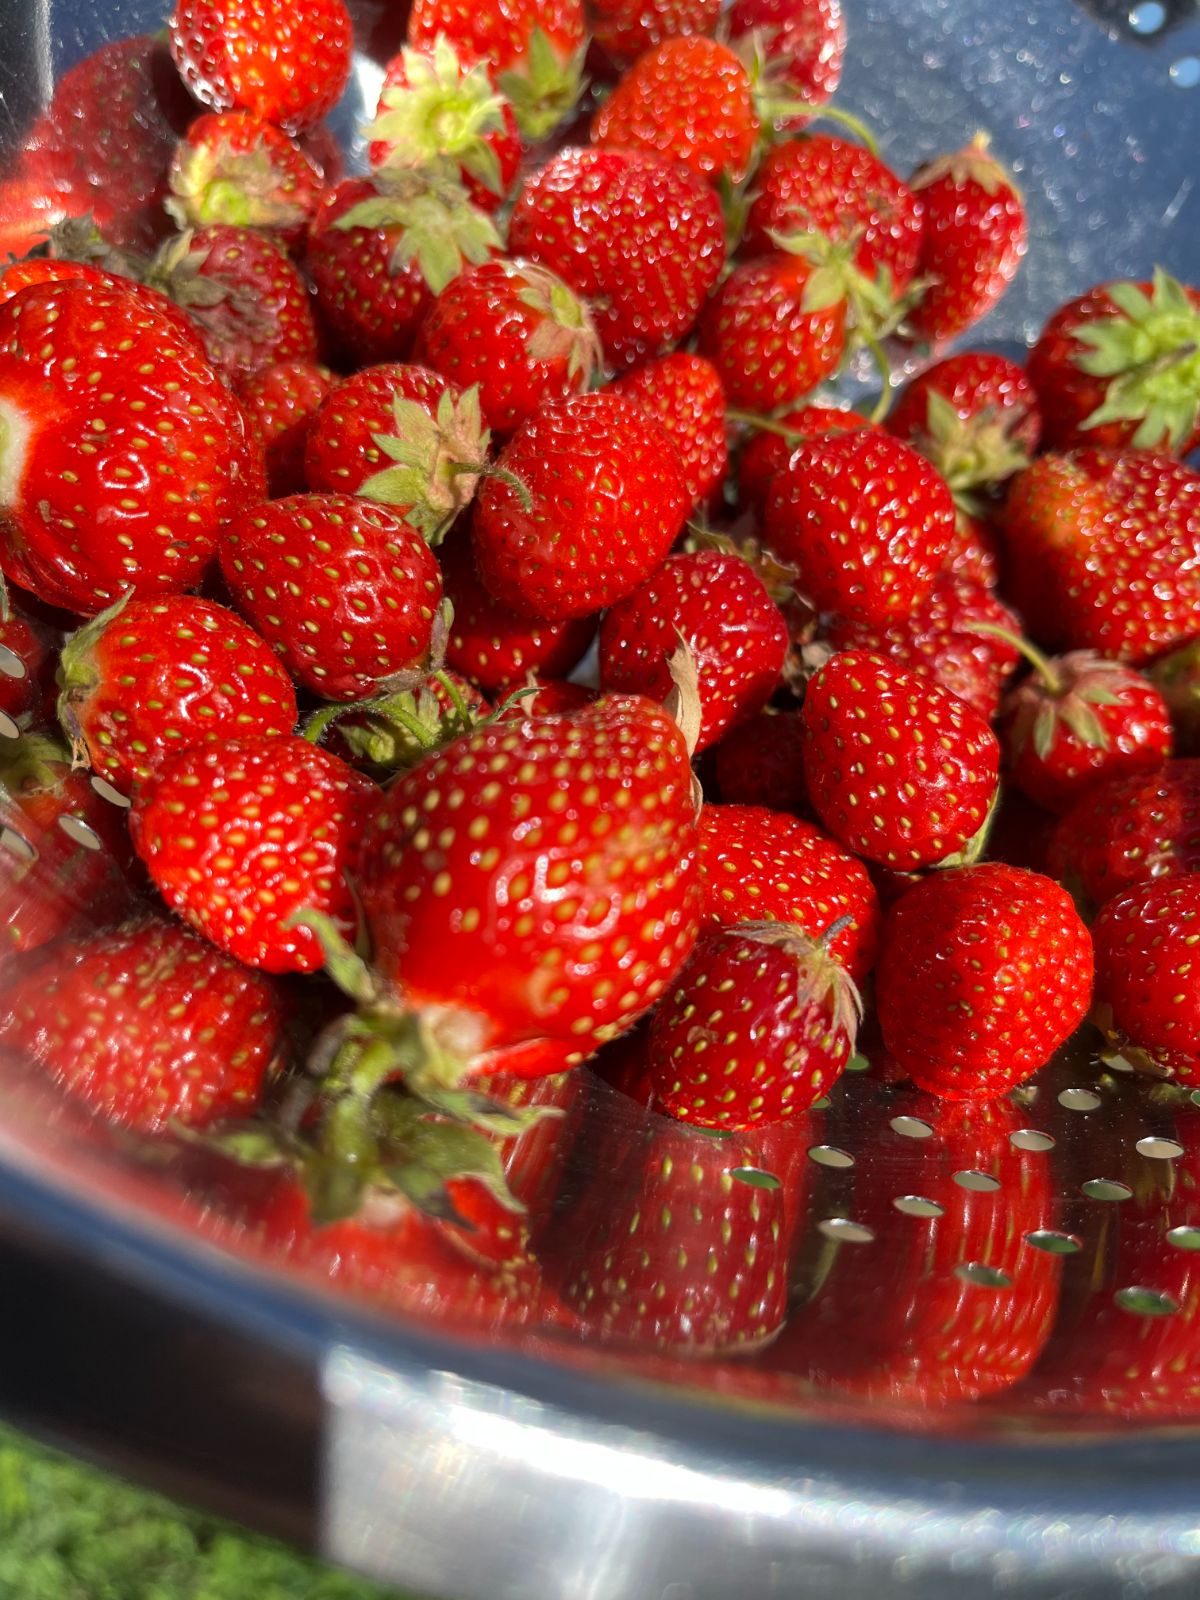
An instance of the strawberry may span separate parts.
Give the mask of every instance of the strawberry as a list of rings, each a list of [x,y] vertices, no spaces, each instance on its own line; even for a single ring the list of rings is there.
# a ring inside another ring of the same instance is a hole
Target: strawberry
[[[171,54],[186,85],[201,103],[217,112],[244,110],[293,134],[317,124],[332,111],[348,81],[351,67],[351,22],[343,0],[306,0],[303,9],[275,0],[177,0],[169,21]]]
[[[738,461],[737,477],[741,501],[760,518],[765,510],[774,472],[784,464],[797,444],[812,436],[836,432],[876,428],[876,424],[856,411],[818,404],[809,404],[786,412],[773,419],[762,419],[762,425],[755,427],[742,447]]]
[[[15,739],[20,727],[53,718],[56,690],[55,680],[57,647],[62,638],[33,612],[9,606],[7,614],[0,603],[0,735]]]
[[[778,253],[736,266],[709,302],[701,319],[699,347],[716,369],[730,406],[771,411],[794,405],[837,369],[844,354],[847,305],[841,284],[799,256]]]
[[[979,321],[998,301],[1014,277],[1027,246],[1027,226],[1023,200],[1009,171],[989,152],[987,136],[980,134],[962,150],[929,163],[912,178],[911,187],[925,209],[918,272],[930,283],[906,322],[912,336],[935,346],[942,345]]]
[[[0,269],[0,305],[10,300],[23,289],[39,284],[72,281],[124,292],[155,313],[168,319],[177,338],[198,353],[204,354],[203,341],[194,319],[157,289],[115,271],[110,271],[81,257],[90,255],[98,237],[90,223],[80,225],[73,221],[67,221],[54,229],[43,243],[51,250],[62,249],[68,253],[61,255],[43,255],[15,261]],[[78,250],[81,259],[74,259],[70,252]],[[101,253],[108,248],[100,245]]]
[[[1023,1082],[1044,1065],[1085,1016],[1091,1001],[1093,961],[1090,937],[1065,890],[1043,876],[995,862],[944,871],[915,885],[893,905],[885,921],[875,997],[885,1045],[897,1062],[921,1089],[951,1100],[994,1098]]]
[[[1061,815],[1090,788],[1106,777],[1157,767],[1172,753],[1172,728],[1167,708],[1159,691],[1142,674],[1086,650],[1050,660],[1023,640],[1020,649],[1034,670],[1006,698],[1000,726],[1006,757],[1014,782],[1041,807]]]
[[[860,982],[874,965],[879,923],[878,901],[864,866],[813,824],[751,805],[704,805],[700,815],[700,863],[706,923],[724,927],[771,921],[796,925],[814,941],[848,918],[829,939],[829,952]]]
[[[620,70],[629,67],[650,48],[669,38],[712,34],[720,14],[720,5],[712,0],[594,0],[589,9],[593,40],[602,51],[606,60]]]
[[[461,60],[486,62],[498,85],[512,105],[523,137],[533,143],[545,138],[570,113],[578,97],[585,40],[585,24],[581,0],[504,0],[503,4],[476,6],[464,0],[414,0],[408,16],[408,43],[418,49],[433,50],[439,36],[445,35]]]
[[[245,965],[275,972],[312,971],[323,963],[322,951],[309,927],[291,925],[295,912],[320,911],[351,939],[357,934],[357,915],[346,875],[357,867],[361,833],[379,792],[374,783],[300,737],[262,735],[195,746],[168,760],[137,794],[129,820],[135,846],[167,904],[206,938]]]
[[[422,534],[432,545],[437,543],[460,510],[471,502],[481,472],[486,468],[489,438],[481,419],[477,393],[461,393],[453,384],[422,366],[384,362],[363,369],[336,384],[319,409],[308,437],[305,462],[308,485],[315,491],[359,495],[380,502]]]
[[[1200,969],[1194,957],[1200,930],[1200,876],[1194,874],[1147,880],[1107,900],[1092,928],[1096,966],[1096,1001],[1114,1052],[1136,1066],[1177,1077],[1185,1085],[1200,1083]]]
[[[357,178],[345,179],[328,191],[310,224],[306,256],[321,313],[353,362],[402,360],[408,356],[418,327],[434,298],[466,264],[483,262],[500,246],[492,219],[471,205],[461,185],[434,178],[413,168],[380,173],[374,182]]]
[[[995,589],[1000,582],[1000,562],[996,535],[990,522],[965,512],[959,507],[956,514],[954,530],[949,547],[943,559],[943,573],[972,581],[987,589]]]
[[[635,401],[654,417],[675,442],[683,465],[685,481],[694,508],[704,506],[719,493],[728,465],[724,392],[715,367],[702,356],[677,351],[621,376],[610,386],[611,391]]]
[[[461,60],[444,34],[439,36],[428,50],[405,48],[387,65],[375,119],[365,133],[371,138],[368,154],[372,168],[401,166],[442,167],[462,184],[472,204],[485,211],[494,211],[505,201],[518,174],[523,150],[512,107],[494,87],[492,69],[482,61],[469,64]]]
[[[68,221],[71,215],[72,203],[69,193],[52,190],[41,179],[19,176],[0,178],[0,261],[16,260],[41,247],[50,233]]]
[[[1183,285],[1159,268],[1151,282],[1119,281],[1098,285],[1060,306],[1049,319],[1029,357],[1029,375],[1046,416],[1046,444],[1058,451],[1086,445],[1119,449],[1127,446],[1185,455],[1200,443],[1200,289]]]
[[[636,589],[608,609],[599,632],[599,671],[602,688],[642,694],[662,702],[672,690],[673,681],[668,662],[683,640],[694,656],[702,720],[694,749],[701,751],[720,738],[726,729],[761,709],[779,684],[787,647],[787,634],[783,619],[759,577],[742,557],[713,550],[673,554]]]
[[[761,130],[749,72],[730,48],[714,39],[693,35],[669,38],[649,49],[626,73],[592,119],[591,140],[595,146],[656,152],[705,179],[738,182],[748,171]]]
[[[513,211],[508,238],[510,252],[549,268],[588,302],[609,363],[621,368],[637,365],[667,350],[689,331],[725,263],[725,231],[719,201],[708,184],[660,157],[643,152],[565,148],[526,182]]]
[[[176,923],[146,915],[112,930],[96,930],[49,945],[10,971],[0,988],[0,1046],[39,1065],[77,1101],[108,1122],[149,1134],[163,1134],[174,1124],[198,1129],[225,1115],[253,1111],[282,1051],[282,1007],[270,981],[238,965]]]
[[[854,1049],[861,1004],[854,984],[823,942],[785,923],[769,922],[724,928],[705,935],[652,1019],[649,1047],[657,1107],[679,1121],[730,1132],[790,1119],[824,1096],[843,1071]]]
[[[736,46],[754,45],[761,60],[767,63],[777,88],[792,98],[808,102],[815,107],[830,101],[841,79],[846,41],[846,29],[841,0],[733,0],[726,15],[729,37]],[[804,117],[783,119],[783,127],[804,126]]]
[[[1200,571],[1195,558],[1200,531],[1200,476],[1169,456],[1084,449],[1064,455],[1045,455],[1014,479],[1006,501],[1003,522],[1011,596],[1035,639],[1054,648],[1093,650],[1138,666],[1200,634]]]
[[[807,789],[816,814],[832,834],[855,853],[890,868],[911,870],[945,863],[978,844],[997,793],[1000,745],[981,714],[921,673],[905,671],[885,658],[853,649],[833,656],[809,683],[802,711],[805,729],[804,764]]]
[[[473,548],[481,579],[495,599],[519,615],[554,622],[591,614],[632,592],[663,560],[681,529],[689,504],[677,451],[664,431],[638,404],[603,391],[544,405],[513,437],[497,460],[503,475],[488,477],[476,501],[472,525]]]
[[[238,395],[263,444],[270,493],[276,497],[300,492],[306,487],[305,450],[318,409],[336,382],[328,368],[307,360],[293,360],[267,366],[238,386]]]
[[[1194,640],[1157,660],[1149,669],[1149,677],[1164,699],[1173,725],[1175,746],[1178,754],[1190,756],[1200,754],[1200,640]]]
[[[254,507],[226,526],[219,554],[222,574],[236,604],[300,682],[329,700],[355,700],[393,688],[405,688],[427,668],[442,592],[437,561],[420,535],[391,511],[351,496],[325,493],[293,496]]]
[[[1037,394],[1022,368],[999,354],[971,351],[951,356],[927,368],[907,385],[887,418],[888,432],[912,445],[933,464],[960,500],[977,492],[995,490],[1030,462],[1041,440],[1042,420]]]
[[[865,651],[882,656],[908,670],[924,674],[990,721],[999,709],[1005,686],[1021,658],[1016,638],[1021,624],[1013,613],[993,592],[973,580],[942,572],[933,587],[912,613],[881,628],[834,619],[827,636],[835,650]]]
[[[777,711],[769,706],[726,732],[714,750],[714,771],[721,801],[731,805],[761,807],[778,812],[791,812],[812,818],[804,783],[802,758],[803,726],[799,713]]]
[[[180,228],[206,228],[218,224],[271,231],[290,247],[301,243],[307,224],[321,197],[322,181],[316,167],[300,146],[272,124],[242,111],[200,115],[176,147],[167,176],[171,193],[165,207]]]
[[[533,692],[511,697],[506,705],[502,705],[495,713],[497,722],[522,720],[526,717],[575,712],[594,702],[599,693],[582,684],[567,680],[550,679],[538,682],[531,675],[522,688]]]
[[[95,613],[130,591],[139,595],[179,591],[198,581],[211,557],[220,525],[262,492],[261,460],[241,406],[206,361],[180,339],[171,319],[152,310],[144,298],[81,281],[32,286],[0,308],[0,397],[6,424],[0,450],[0,568],[14,581],[52,603],[84,614]]]
[[[909,447],[885,434],[870,430],[825,435],[801,443],[773,476],[764,519],[765,539],[776,555],[797,567],[797,587],[816,608],[870,625],[882,625],[911,613],[931,590],[954,534],[954,507],[950,490],[931,465]]]
[[[1144,880],[1200,870],[1200,759],[1175,759],[1153,772],[1135,772],[1110,778],[1091,787],[1060,820],[1049,846],[1049,870],[1097,906]]]
[[[482,414],[489,428],[504,434],[512,433],[547,400],[564,399],[586,390],[600,365],[601,351],[591,317],[584,303],[554,274],[533,264],[498,258],[464,270],[443,289],[422,321],[413,357],[463,389],[478,385]]]
[[[290,734],[297,718],[294,688],[263,639],[230,610],[190,595],[126,602],[95,618],[68,639],[61,656],[59,716],[77,754],[124,794],[150,778],[164,760],[195,745],[247,735]]]
[[[529,673],[552,676],[570,671],[585,653],[595,631],[594,620],[587,616],[549,624],[515,617],[509,608],[494,600],[477,577],[469,538],[454,536],[441,550],[445,594],[453,609],[446,647],[447,664],[491,693],[521,686]],[[521,702],[521,710],[528,712],[528,702]]]
[[[381,993],[397,998],[417,1030],[423,1058],[441,1052],[443,1076],[476,1077],[498,1072],[537,1077],[573,1065],[631,1024],[663,993],[688,955],[699,925],[699,898],[691,773],[684,737],[662,710],[636,697],[606,696],[576,713],[484,726],[455,741],[391,784],[369,830],[358,887],[373,942],[373,966]]]

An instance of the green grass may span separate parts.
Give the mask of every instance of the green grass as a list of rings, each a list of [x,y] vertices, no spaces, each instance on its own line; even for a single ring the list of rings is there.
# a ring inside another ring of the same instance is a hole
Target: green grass
[[[0,1426],[0,1600],[401,1600],[371,1584],[315,1563],[272,1541],[251,1536],[213,1518],[183,1508],[86,1467]]]

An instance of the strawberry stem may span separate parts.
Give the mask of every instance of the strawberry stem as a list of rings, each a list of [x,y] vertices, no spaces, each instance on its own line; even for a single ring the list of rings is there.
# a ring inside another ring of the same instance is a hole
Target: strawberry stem
[[[434,681],[439,683],[449,698],[455,714],[463,726],[464,730],[473,726],[476,720],[466,703],[457,684],[445,670],[440,669],[431,675]]]
[[[772,433],[792,444],[799,444],[808,436],[789,428],[774,418],[727,407],[725,413],[727,420],[758,430]]]
[[[890,408],[892,397],[892,378],[890,365],[882,346],[870,330],[861,321],[855,331],[857,335],[870,354],[880,375],[881,381],[881,390],[879,398],[869,414],[870,421],[878,425],[882,423]]]
[[[840,107],[830,104],[818,106],[802,101],[789,103],[782,101],[770,106],[774,119],[806,116],[807,122],[828,121],[836,123],[851,133],[876,157],[879,153],[878,143],[874,134],[865,121]]]
[[[1027,639],[1000,625],[983,622],[971,623],[970,631],[993,636],[1009,644],[1029,663],[1041,681],[1047,693],[1055,697],[1061,697],[1066,690],[1063,681],[1050,659],[1039,650]]]

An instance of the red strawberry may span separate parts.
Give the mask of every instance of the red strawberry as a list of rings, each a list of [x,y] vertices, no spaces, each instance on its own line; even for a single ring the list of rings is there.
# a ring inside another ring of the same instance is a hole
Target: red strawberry
[[[427,667],[442,596],[439,568],[424,539],[390,510],[348,495],[310,494],[263,503],[227,525],[219,552],[222,574],[236,604],[304,686],[329,700],[355,700],[393,688],[407,688]]]
[[[703,357],[679,351],[657,359],[615,380],[610,390],[637,402],[661,424],[678,448],[689,494],[695,507],[705,505],[719,492],[728,464],[724,392],[716,369]]]
[[[1186,1084],[1200,1083],[1200,967],[1194,953],[1200,938],[1200,876],[1193,873],[1164,879],[1150,879],[1108,900],[1093,925],[1096,967],[1096,1000],[1114,1051],[1136,1065],[1177,1077]]]
[[[494,87],[492,69],[486,62],[462,61],[443,34],[427,50],[406,48],[387,65],[374,123],[365,132],[373,139],[368,151],[371,167],[394,166],[444,167],[462,183],[471,203],[485,211],[495,211],[507,198],[520,168],[522,145],[511,105]]]
[[[307,259],[322,316],[354,362],[402,360],[408,355],[420,323],[435,297],[466,264],[484,262],[500,245],[492,219],[470,204],[460,185],[433,178],[413,168],[378,175],[375,182],[356,178],[343,180],[327,193],[309,227]]]
[[[760,518],[764,514],[774,472],[786,462],[796,445],[812,435],[877,428],[877,424],[856,411],[818,404],[809,404],[787,412],[754,430],[743,446],[738,461],[738,485],[742,501]]]
[[[244,112],[205,114],[196,119],[173,153],[169,174],[170,197],[166,202],[167,209],[180,228],[204,228],[219,224],[269,230],[291,246],[299,243],[322,194],[322,181],[315,165],[299,145],[270,123]]]
[[[805,778],[812,806],[830,832],[856,853],[890,868],[911,870],[936,865],[967,851],[984,827],[997,792],[999,745],[984,717],[922,673],[907,672],[886,659],[860,651],[845,651],[833,657],[809,683],[802,711],[805,728]]]
[[[158,289],[116,272],[107,270],[84,259],[73,259],[71,252],[77,250],[81,257],[90,255],[98,239],[91,224],[68,221],[53,230],[44,242],[51,250],[64,249],[65,255],[38,256],[15,261],[0,269],[0,305],[10,300],[23,289],[39,284],[73,281],[126,293],[155,313],[169,320],[177,338],[202,355],[204,348],[200,332],[192,318]]]
[[[263,639],[230,610],[189,595],[130,602],[98,617],[68,639],[62,653],[60,717],[75,750],[124,794],[152,776],[163,761],[192,746],[246,735],[291,733],[298,710],[292,684]]]
[[[479,728],[437,753],[389,786],[370,833],[358,886],[373,941],[373,963],[385,995],[397,996],[434,1046],[466,1077],[501,1072],[533,1077],[570,1067],[634,1022],[669,985],[694,943],[700,914],[691,772],[683,736],[663,711],[636,697],[606,696],[577,712]]]
[[[879,926],[879,909],[875,892],[864,866],[819,828],[807,822],[753,805],[704,805],[700,817],[700,863],[706,921],[724,927],[771,920],[798,926],[814,940],[847,917],[852,920],[829,940],[829,950],[859,982],[873,967]]]
[[[329,369],[311,361],[300,360],[271,364],[238,386],[239,397],[263,444],[270,493],[277,497],[302,491],[306,487],[305,462],[306,445],[319,407],[336,381]]]
[[[948,1099],[987,1099],[1000,1095],[1033,1075],[1071,1034],[1090,1006],[1093,965],[1091,940],[1066,891],[1046,877],[998,863],[988,863],[941,872],[909,889],[888,912],[876,984],[878,1014],[887,1049],[920,1088]]]
[[[1133,771],[1158,768],[1172,752],[1172,724],[1161,694],[1149,680],[1134,670],[1083,650],[1050,660],[1022,640],[1020,648],[1034,669],[1006,699],[1001,726],[1006,757],[1014,782],[1035,802],[1055,814],[1066,811],[1089,789],[1102,779]]]
[[[208,363],[181,340],[171,319],[152,310],[143,298],[78,281],[32,286],[0,308],[0,391],[4,396],[7,425],[0,484],[0,567],[14,581],[52,603],[86,614],[99,611],[130,590],[139,595],[179,591],[198,581],[211,557],[220,525],[261,493],[261,464],[244,411]]]
[[[803,724],[797,712],[779,712],[769,707],[727,731],[715,748],[714,770],[721,801],[732,805],[762,807],[779,812],[793,812],[810,818],[811,814],[802,772]]]
[[[302,9],[281,0],[177,0],[169,22],[171,52],[182,78],[197,99],[214,111],[244,110],[293,134],[313,126],[332,111],[348,81],[351,65],[351,22],[343,0],[306,0]]]
[[[461,393],[453,384],[424,367],[399,363],[385,363],[365,368],[336,384],[318,411],[305,448],[308,485],[315,491],[359,495],[381,503],[418,530],[429,543],[437,544],[457,513],[470,503],[487,460],[489,437],[482,423],[477,393]]]
[[[1000,564],[996,536],[990,524],[958,507],[950,545],[943,560],[943,572],[956,578],[967,579],[992,590],[998,585],[1000,577]]]
[[[521,686],[530,672],[542,676],[569,672],[583,656],[596,630],[592,617],[581,617],[551,624],[515,617],[509,608],[493,599],[477,576],[469,538],[454,536],[442,549],[444,588],[453,610],[446,648],[446,663],[491,693]],[[527,702],[520,703],[527,713]]]
[[[995,594],[975,581],[943,572],[927,595],[909,616],[898,619],[881,629],[835,619],[827,636],[836,650],[865,651],[882,656],[911,671],[924,674],[989,720],[997,714],[1007,681],[1021,658],[1016,641],[979,628],[999,628],[1012,635],[1019,634],[1020,622]]]
[[[845,432],[814,438],[798,446],[773,477],[764,522],[766,540],[776,555],[797,567],[797,587],[818,610],[834,612],[854,621],[878,626],[911,613],[932,588],[954,534],[954,506],[949,488],[922,456],[890,436],[872,430]]]
[[[1200,634],[1200,567],[1195,560],[1200,531],[1200,476],[1170,457],[1138,452],[1117,453],[1087,449],[1064,455],[1045,455],[1014,480],[1006,501],[1003,525],[1012,598],[1034,638],[1052,647],[1091,650],[1138,665]]]
[[[374,783],[305,739],[286,736],[258,736],[193,747],[166,763],[136,797],[130,820],[135,846],[167,904],[210,941],[245,965],[275,972],[316,970],[325,959],[310,929],[292,924],[293,915],[304,910],[324,913],[351,941],[357,934],[357,916],[347,876],[358,864],[361,833],[379,792]]]
[[[465,0],[413,0],[408,19],[408,42],[419,49],[431,50],[443,34],[462,60],[486,62],[513,108],[525,139],[534,143],[546,137],[573,108],[580,89],[580,72],[585,42],[585,24],[581,0],[504,0],[503,4],[476,6]]]
[[[510,252],[548,267],[587,301],[610,364],[631,367],[665,351],[688,332],[720,274],[725,258],[725,231],[719,201],[709,185],[671,163],[648,153],[590,149],[567,149],[559,152],[526,183],[513,210],[508,239]]]
[[[730,39],[736,43],[753,41],[762,60],[768,64],[774,83],[790,97],[819,106],[832,98],[840,82],[846,43],[846,29],[841,0],[733,0],[727,14]],[[785,127],[803,126],[805,119],[799,117],[782,122]]]
[[[0,1046],[37,1063],[83,1105],[107,1121],[150,1134],[166,1133],[172,1123],[200,1128],[225,1115],[253,1111],[267,1076],[277,1066],[282,1044],[282,1009],[270,980],[246,970],[173,921],[147,916],[114,930],[95,931],[51,944],[12,971],[0,988]]]
[[[599,669],[602,688],[642,694],[662,702],[671,691],[673,680],[667,663],[683,641],[694,655],[702,722],[695,747],[698,752],[716,741],[731,726],[762,708],[779,684],[787,648],[787,632],[781,615],[759,577],[741,557],[712,550],[673,554],[645,581],[608,610],[599,633]]]
[[[1193,641],[1158,659],[1149,670],[1149,677],[1163,697],[1173,724],[1176,752],[1181,755],[1193,756],[1200,753],[1200,640]]]
[[[854,1049],[861,1004],[853,983],[823,942],[785,923],[773,922],[724,928],[704,936],[651,1021],[649,1049],[657,1107],[674,1118],[701,1127],[735,1131],[790,1119],[824,1096],[843,1071]]]
[[[48,235],[69,220],[72,208],[71,195],[50,189],[44,181],[36,178],[14,176],[0,179],[0,260],[17,260],[43,245]]]
[[[793,405],[837,369],[844,354],[847,305],[841,283],[799,256],[775,254],[736,266],[707,305],[700,326],[700,348],[716,368],[730,406],[771,412]]]
[[[689,504],[677,451],[664,431],[638,404],[603,391],[543,406],[513,437],[498,459],[505,476],[490,476],[476,500],[472,526],[473,549],[482,581],[495,598],[522,616],[557,622],[592,613],[631,593],[663,560],[681,529]]]
[[[1087,445],[1120,449],[1127,446],[1185,455],[1200,443],[1200,289],[1183,285],[1158,268],[1152,282],[1114,282],[1096,286],[1058,308],[1048,321],[1029,358],[1029,374],[1046,417],[1046,443],[1057,451]]]
[[[1200,759],[1176,759],[1149,773],[1136,772],[1108,779],[1088,790],[1056,826],[1049,853],[1049,871],[1083,893],[1096,907],[1144,880],[1200,870]]]
[[[886,418],[890,433],[910,444],[928,459],[959,497],[997,488],[1029,463],[1038,447],[1043,425],[1037,395],[1024,370],[1003,356],[983,351],[964,352],[933,364],[909,383]]]
[[[0,736],[16,738],[19,718],[22,726],[53,718],[56,695],[56,649],[62,638],[55,639],[53,630],[32,612],[27,613],[10,605],[6,614],[0,603]]]
[[[617,69],[627,68],[652,47],[669,38],[713,33],[720,14],[719,0],[594,0],[589,9],[593,40]]]
[[[989,153],[987,137],[980,133],[966,148],[929,163],[914,175],[911,185],[925,211],[918,271],[931,282],[906,322],[913,336],[936,346],[945,343],[981,319],[998,302],[1016,273],[1028,243],[1024,203],[1010,173]]]

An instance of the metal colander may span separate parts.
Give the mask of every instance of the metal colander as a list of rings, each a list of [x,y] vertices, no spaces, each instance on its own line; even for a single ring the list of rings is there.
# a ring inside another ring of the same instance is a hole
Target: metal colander
[[[691,1600],[1022,1595],[1068,1600],[1200,1593],[1200,1107],[1183,1091],[1099,1063],[1091,1035],[1080,1037],[1031,1083],[985,1113],[959,1115],[871,1071],[852,1074],[790,1137],[787,1325],[761,1349],[712,1357],[675,1338],[630,1342],[392,1317],[286,1277],[213,1228],[202,1238],[185,1162],[150,1162],[123,1141],[101,1142],[61,1104],[8,1082],[0,1109],[0,1399],[7,1412],[122,1466],[383,1578],[447,1600]],[[1027,193],[1032,243],[1019,280],[971,343],[1023,348],[1057,301],[1104,277],[1147,274],[1155,262],[1194,280],[1200,255],[1194,153],[1200,126],[1200,19],[1191,0],[1010,0],[845,0],[852,41],[840,101],[883,130],[883,153],[903,171],[985,126]],[[60,70],[107,38],[160,24],[154,0],[100,6],[17,2],[5,22],[0,87],[12,131],[24,125]],[[650,1138],[648,1114],[589,1069],[578,1079],[588,1127],[532,1218],[551,1237],[609,1187],[616,1210],[623,1173],[602,1152]],[[779,1163],[739,1152],[729,1182],[779,1206]],[[361,55],[338,122],[347,136],[376,93],[380,63]],[[0,840],[0,870],[26,869],[45,842],[8,832]],[[386,6],[360,5],[359,39],[399,34]],[[66,822],[80,851],[101,843],[83,822]]]

